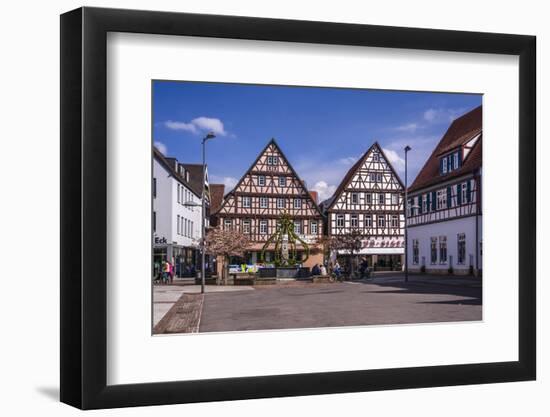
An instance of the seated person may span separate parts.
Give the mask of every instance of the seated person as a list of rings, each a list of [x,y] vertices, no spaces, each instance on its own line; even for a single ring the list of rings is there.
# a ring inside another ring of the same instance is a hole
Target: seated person
[[[321,275],[321,270],[318,264],[315,264],[311,271],[312,275]]]

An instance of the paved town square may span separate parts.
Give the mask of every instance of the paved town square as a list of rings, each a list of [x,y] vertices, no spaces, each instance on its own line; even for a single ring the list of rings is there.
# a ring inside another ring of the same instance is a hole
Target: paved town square
[[[482,320],[483,235],[482,160],[483,114],[482,95],[359,90],[301,87],[289,88],[220,83],[213,84],[178,81],[157,81],[153,84],[155,113],[152,154],[152,228],[153,334],[195,333],[471,321]],[[250,114],[257,114],[261,121],[250,131]],[[291,129],[286,129],[287,118],[301,115]],[[235,103],[229,113],[215,103]],[[329,119],[337,107],[342,118]],[[346,126],[362,126],[344,133]],[[409,136],[416,131],[423,139]],[[287,115],[280,113],[282,102]]]
[[[413,275],[406,284],[401,276],[379,278],[369,281],[326,283],[320,284],[296,282],[279,284],[237,287],[208,286],[201,305],[200,317],[195,332],[213,332],[305,328],[420,323],[482,320],[482,297],[481,284],[478,279],[459,278],[421,279]],[[165,300],[155,303],[156,324],[170,311],[176,309],[175,302],[190,293],[200,298],[200,288],[193,286],[155,286],[155,300]],[[186,333],[186,324],[181,328],[172,326],[171,331],[163,333]],[[186,322],[185,315],[178,318],[176,313],[171,321]],[[166,302],[166,294],[172,294],[173,303]]]

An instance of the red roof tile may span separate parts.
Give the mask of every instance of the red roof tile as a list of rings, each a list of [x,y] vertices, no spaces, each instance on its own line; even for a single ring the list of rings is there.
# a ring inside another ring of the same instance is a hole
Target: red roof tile
[[[422,168],[409,189],[410,192],[474,171],[482,166],[482,137],[480,137],[472,150],[465,160],[460,168],[445,175],[440,175],[439,168],[439,156],[465,143],[482,132],[482,107],[481,105],[453,121],[437,146]]]
[[[220,208],[222,204],[225,191],[225,184],[209,184],[210,191],[211,207],[211,213],[215,213]]]

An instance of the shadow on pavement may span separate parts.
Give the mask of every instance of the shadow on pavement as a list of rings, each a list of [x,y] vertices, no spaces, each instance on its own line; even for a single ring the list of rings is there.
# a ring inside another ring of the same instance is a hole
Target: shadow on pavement
[[[477,305],[482,305],[482,288],[478,287],[451,285],[439,284],[432,283],[404,282],[393,281],[391,282],[357,282],[361,284],[366,284],[374,287],[378,287],[381,289],[375,289],[371,288],[362,292],[371,293],[402,294],[406,293],[415,294],[438,294],[445,295],[462,296],[476,299],[476,303],[471,303]],[[453,303],[458,304],[462,303],[460,301],[453,301]],[[461,304],[467,304],[465,301]]]

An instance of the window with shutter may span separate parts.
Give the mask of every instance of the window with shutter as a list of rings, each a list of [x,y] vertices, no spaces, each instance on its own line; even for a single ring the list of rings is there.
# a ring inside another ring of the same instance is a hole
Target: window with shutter
[[[472,200],[471,195],[471,180],[468,180],[466,184],[467,188],[467,192],[466,196],[467,198],[467,202],[470,202]]]
[[[418,213],[421,214],[422,214],[422,195],[419,195],[418,198]]]
[[[447,208],[451,208],[452,204],[452,191],[451,186],[448,186],[447,189]]]
[[[463,184],[457,184],[457,205],[461,205],[462,203],[462,201],[461,196],[462,198],[461,185]]]
[[[432,211],[435,211],[436,209],[436,193],[434,190],[432,193],[432,202],[431,200]]]

